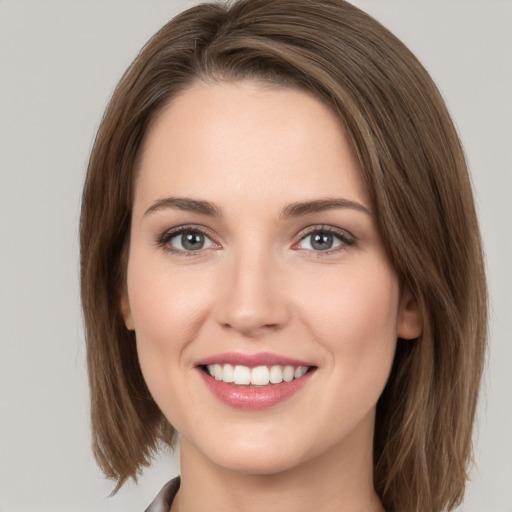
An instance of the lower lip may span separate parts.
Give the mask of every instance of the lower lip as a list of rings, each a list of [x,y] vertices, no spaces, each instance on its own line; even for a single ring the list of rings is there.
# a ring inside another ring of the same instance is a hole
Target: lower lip
[[[199,369],[201,375],[205,383],[211,392],[221,401],[230,407],[247,410],[258,410],[272,407],[296,394],[299,391],[309,382],[311,376],[314,372],[309,372],[299,379],[295,379],[289,382],[283,382],[279,384],[271,384],[259,387],[239,386],[221,381],[215,379],[201,369]]]

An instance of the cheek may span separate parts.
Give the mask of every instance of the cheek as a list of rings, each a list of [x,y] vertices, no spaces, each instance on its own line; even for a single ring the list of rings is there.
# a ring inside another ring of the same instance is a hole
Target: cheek
[[[193,334],[195,326],[199,324],[207,290],[206,282],[200,278],[199,273],[178,272],[159,258],[140,258],[135,254],[130,259],[128,267],[128,292],[130,307],[137,333],[143,335],[151,333],[155,342],[167,340],[166,345],[172,339],[176,340],[180,338],[186,339]]]
[[[375,383],[379,386],[385,384],[394,355],[397,337],[397,323],[399,299],[399,284],[395,273],[385,265],[379,263],[358,268],[352,267],[323,276],[317,275],[312,293],[304,294],[301,308],[308,323],[308,327],[317,341],[326,349],[330,356],[333,372],[341,371],[347,380],[362,387]]]
[[[192,273],[171,271],[168,264],[157,259],[139,258],[132,254],[128,267],[128,292],[133,320],[135,326],[137,350],[139,361],[144,379],[153,398],[163,413],[178,431],[186,431],[187,406],[193,399],[193,391],[188,380],[183,378],[184,373],[190,368],[191,362],[187,355],[187,348],[196,337],[204,320],[208,286],[199,284]]]
[[[350,331],[353,335],[364,332],[371,337],[378,336],[391,331],[396,335],[399,299],[399,287],[398,280],[393,270],[381,262],[377,261],[375,265],[346,266],[338,270],[314,274],[312,278],[312,285],[304,289],[307,293],[302,293],[302,306],[311,312],[310,317],[320,328],[325,327],[325,332],[331,334],[338,333],[345,338],[344,333]]]
[[[196,337],[205,316],[205,304],[208,300],[208,287],[203,278],[201,286],[193,273],[177,272],[169,267],[168,263],[133,254],[130,258],[127,278],[129,302],[136,333],[138,355],[143,374],[150,390],[157,397],[159,388],[168,389],[171,381],[176,378],[176,370],[190,363],[183,355],[188,344]]]
[[[326,355],[324,368],[328,384],[323,395],[317,399],[316,408],[331,419],[326,438],[335,439],[342,433],[348,433],[373,412],[389,377],[396,346],[396,327],[399,299],[399,285],[393,271],[363,272],[353,268],[334,277],[335,273],[325,280],[316,279],[315,292],[304,298],[303,309],[309,331]]]

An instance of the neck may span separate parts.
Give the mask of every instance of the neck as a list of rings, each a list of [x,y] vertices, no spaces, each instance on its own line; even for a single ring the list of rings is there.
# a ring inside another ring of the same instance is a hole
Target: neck
[[[373,470],[372,443],[362,443],[367,449],[361,451],[361,439],[352,439],[346,438],[343,445],[301,463],[289,469],[271,474],[250,474],[233,471],[218,466],[204,457],[198,450],[184,439],[180,440],[181,464],[181,486],[170,512],[204,512],[213,510],[221,512],[310,512],[314,510],[318,512],[385,512],[373,488]]]

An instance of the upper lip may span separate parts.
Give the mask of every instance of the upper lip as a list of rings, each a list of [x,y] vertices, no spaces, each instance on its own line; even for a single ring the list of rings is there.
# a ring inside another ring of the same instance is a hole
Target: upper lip
[[[228,364],[245,366],[250,367],[279,365],[284,366],[295,366],[293,367],[304,366],[308,367],[313,365],[304,361],[273,353],[268,352],[252,353],[230,352],[225,353],[217,354],[200,360],[195,363],[196,366],[203,366],[215,364]]]

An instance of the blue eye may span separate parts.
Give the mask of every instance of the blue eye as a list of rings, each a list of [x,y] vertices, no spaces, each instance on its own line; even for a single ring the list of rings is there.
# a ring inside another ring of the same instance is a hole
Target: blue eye
[[[190,228],[181,228],[181,229],[166,233],[162,237],[159,242],[162,245],[171,252],[192,252],[212,248],[214,245],[211,239],[206,234],[199,230]]]
[[[297,245],[298,248],[303,249],[310,250],[318,252],[323,251],[328,251],[346,245],[354,245],[354,240],[346,234],[335,232],[331,229],[317,229],[305,235]]]

